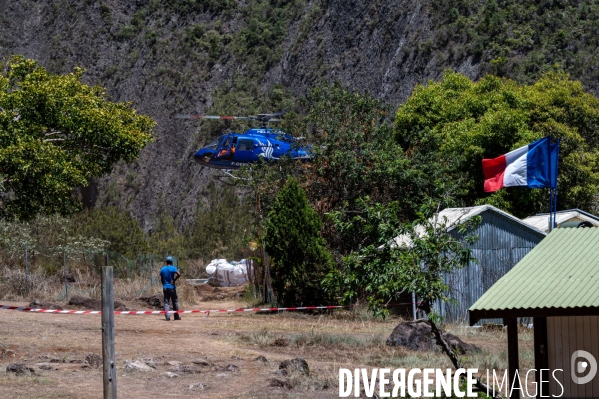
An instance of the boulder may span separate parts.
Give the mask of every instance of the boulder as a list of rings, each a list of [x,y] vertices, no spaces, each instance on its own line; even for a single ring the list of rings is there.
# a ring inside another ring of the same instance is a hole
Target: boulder
[[[397,325],[385,343],[390,346],[403,346],[413,350],[420,350],[431,351],[438,347],[433,336],[430,323],[427,320],[421,319],[420,320],[404,322]],[[452,350],[456,350],[461,354],[465,354],[474,351],[478,351],[481,349],[474,345],[463,342],[460,338],[450,333],[440,330],[444,338]]]

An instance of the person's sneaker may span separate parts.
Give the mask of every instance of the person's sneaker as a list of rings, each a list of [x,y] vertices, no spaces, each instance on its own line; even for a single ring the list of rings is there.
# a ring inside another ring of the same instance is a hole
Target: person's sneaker
[[[170,318],[166,318],[165,321],[170,321],[171,319]]]

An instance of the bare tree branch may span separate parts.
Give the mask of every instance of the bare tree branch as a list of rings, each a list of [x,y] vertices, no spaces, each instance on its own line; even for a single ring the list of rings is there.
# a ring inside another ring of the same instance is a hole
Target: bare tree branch
[[[437,343],[441,348],[443,352],[447,355],[456,369],[464,368],[461,364],[458,358],[453,350],[449,346],[443,337],[435,322],[429,319],[429,322],[431,326],[431,330],[434,336]],[[493,390],[487,385],[482,382],[480,378],[476,377],[476,381],[475,386],[480,390],[484,392],[493,392]],[[503,399],[500,393],[496,393],[495,399]]]

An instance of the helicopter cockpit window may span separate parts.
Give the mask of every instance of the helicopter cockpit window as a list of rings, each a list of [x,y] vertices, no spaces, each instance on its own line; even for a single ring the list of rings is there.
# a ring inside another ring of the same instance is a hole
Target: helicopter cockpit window
[[[254,143],[252,139],[239,139],[237,146],[237,150],[240,151],[248,151],[253,149]]]
[[[223,146],[223,148],[229,148],[231,146],[232,138],[233,137],[228,137]]]
[[[206,146],[204,147],[207,149],[216,150],[221,142],[222,142],[222,138],[218,138],[212,141]]]

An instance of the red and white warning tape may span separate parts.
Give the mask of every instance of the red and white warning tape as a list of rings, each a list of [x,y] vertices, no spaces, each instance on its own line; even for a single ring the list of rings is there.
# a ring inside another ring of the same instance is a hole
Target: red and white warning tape
[[[247,312],[256,312],[265,311],[269,312],[282,311],[311,310],[324,309],[331,309],[346,308],[349,306],[307,306],[305,307],[269,308],[250,308],[230,309],[208,310],[193,310],[163,311],[114,311],[114,314],[123,315],[163,315],[167,313],[176,314],[204,313],[208,315],[211,313],[224,313]],[[66,314],[101,314],[101,311],[85,310],[68,310],[46,309],[0,305],[0,309],[14,310],[28,312],[43,313]]]

